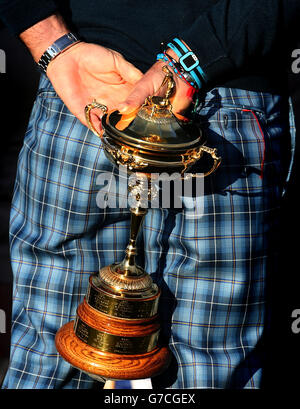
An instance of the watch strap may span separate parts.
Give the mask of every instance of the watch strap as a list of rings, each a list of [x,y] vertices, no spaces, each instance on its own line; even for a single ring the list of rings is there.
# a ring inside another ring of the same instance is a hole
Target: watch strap
[[[76,37],[76,35],[70,32],[57,39],[52,45],[48,47],[46,51],[43,54],[37,64],[39,68],[42,72],[46,73],[49,63],[60,54],[71,46],[81,41]]]
[[[189,74],[193,79],[197,85],[200,90],[203,82],[207,81],[206,75],[201,68],[199,61],[196,55],[190,50],[186,46],[182,41],[175,37],[172,41],[167,44],[177,55],[179,58],[179,62],[185,72]]]

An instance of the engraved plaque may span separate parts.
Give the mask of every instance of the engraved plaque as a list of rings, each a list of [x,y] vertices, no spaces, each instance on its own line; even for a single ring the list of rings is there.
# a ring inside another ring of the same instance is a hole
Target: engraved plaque
[[[147,300],[139,299],[129,299],[113,297],[100,290],[95,289],[93,286],[90,286],[87,296],[87,302],[90,306],[99,311],[106,314],[120,318],[135,319],[145,318],[149,318],[153,316],[157,313],[158,305],[158,297],[152,298]]]
[[[157,343],[159,331],[154,332],[149,335],[137,337],[131,337],[119,336],[100,331],[92,327],[91,327],[79,318],[77,318],[74,327],[74,331],[77,337],[83,342],[104,352],[108,352],[127,355],[147,353],[154,349]]]

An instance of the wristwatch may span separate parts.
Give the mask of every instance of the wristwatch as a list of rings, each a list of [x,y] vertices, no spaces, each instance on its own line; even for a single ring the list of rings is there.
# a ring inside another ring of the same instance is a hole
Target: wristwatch
[[[183,55],[179,58],[179,62],[185,71],[189,72],[196,68],[199,64],[199,61],[195,54],[191,51],[190,51]]]
[[[64,51],[71,46],[81,41],[76,37],[76,35],[70,32],[57,39],[52,45],[48,47],[46,51],[43,54],[37,64],[39,68],[42,72],[46,73],[47,69],[48,66],[51,61]]]

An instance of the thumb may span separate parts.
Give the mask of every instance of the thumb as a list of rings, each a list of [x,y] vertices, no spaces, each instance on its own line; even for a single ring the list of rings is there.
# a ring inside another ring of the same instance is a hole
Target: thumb
[[[120,113],[129,113],[134,111],[144,103],[146,98],[150,95],[150,93],[139,87],[135,87],[133,91],[129,94],[125,101],[124,101],[118,105],[117,109],[118,109]]]
[[[139,107],[145,102],[146,98],[155,94],[159,89],[161,93],[160,87],[163,77],[161,70],[158,71],[156,68],[152,68],[138,81],[131,92],[128,96],[125,101],[118,105],[118,110],[122,113],[135,111],[134,110]]]

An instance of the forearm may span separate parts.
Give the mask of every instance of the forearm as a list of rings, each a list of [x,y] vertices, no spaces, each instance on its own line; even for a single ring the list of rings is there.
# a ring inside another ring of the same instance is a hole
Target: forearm
[[[37,62],[46,49],[56,40],[60,37],[69,32],[69,31],[63,19],[59,14],[55,14],[48,17],[37,23],[20,34],[20,38],[25,44],[31,53],[35,61]]]

